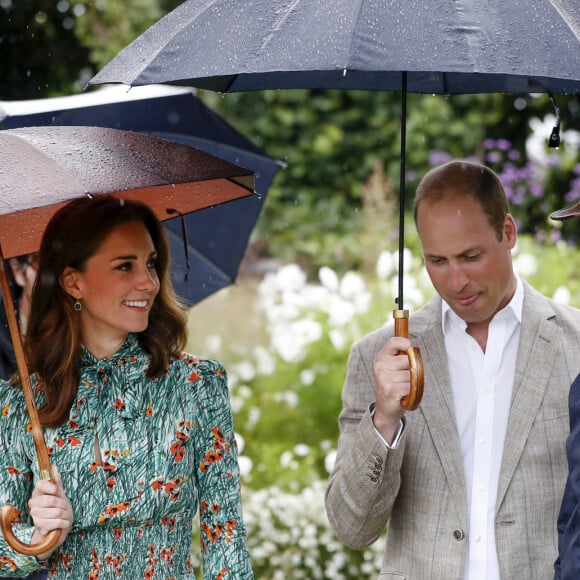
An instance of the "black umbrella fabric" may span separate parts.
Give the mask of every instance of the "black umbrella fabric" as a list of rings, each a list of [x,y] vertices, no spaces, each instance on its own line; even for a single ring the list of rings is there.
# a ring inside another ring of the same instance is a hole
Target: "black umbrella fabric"
[[[188,306],[192,306],[222,288],[234,283],[250,236],[260,214],[273,178],[283,164],[271,158],[198,99],[191,88],[156,85],[136,88],[128,91],[122,87],[114,86],[78,95],[21,101],[0,101],[0,127],[7,129],[22,127],[57,125],[98,126],[141,132],[194,147],[252,171],[256,195],[243,197],[185,215],[183,219],[187,236],[189,269],[185,253],[181,217],[164,221],[172,251],[172,280],[177,293]]]
[[[412,92],[443,94],[490,92],[529,92],[580,93],[580,4],[575,0],[483,0],[479,1],[409,0],[402,2],[379,0],[320,0],[313,2],[294,0],[248,0],[241,2],[226,0],[188,0],[151,27],[121,52],[91,80],[90,85],[117,82],[133,85],[172,82],[192,83],[196,86],[224,92],[288,88],[322,88],[402,90],[402,72],[407,72],[407,88]]]

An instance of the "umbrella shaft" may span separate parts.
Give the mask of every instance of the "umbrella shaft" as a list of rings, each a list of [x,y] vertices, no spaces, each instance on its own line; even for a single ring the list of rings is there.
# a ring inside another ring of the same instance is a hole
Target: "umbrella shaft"
[[[52,476],[50,461],[34,397],[26,360],[21,336],[15,311],[14,302],[9,282],[1,244],[0,245],[0,287],[2,294],[10,332],[13,344],[19,374],[29,416],[31,421],[32,433],[35,445],[41,477],[42,479],[51,480]]]
[[[404,310],[403,289],[404,267],[404,250],[405,238],[404,234],[405,206],[406,172],[406,125],[407,103],[407,73],[403,70],[402,77],[401,112],[400,160],[399,217],[399,261],[398,296],[396,302],[399,310]]]

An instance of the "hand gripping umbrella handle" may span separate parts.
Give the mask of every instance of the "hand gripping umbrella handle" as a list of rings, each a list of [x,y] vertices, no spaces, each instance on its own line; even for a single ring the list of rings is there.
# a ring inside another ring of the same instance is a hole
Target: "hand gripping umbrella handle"
[[[410,347],[407,351],[409,361],[411,377],[410,394],[402,398],[400,402],[401,406],[407,410],[413,410],[417,409],[423,397],[424,383],[424,366],[419,348],[415,347]],[[395,322],[395,336],[409,338],[408,329],[409,310],[394,310],[393,315]]]
[[[16,317],[13,299],[6,271],[2,249],[0,244],[0,287],[3,297],[8,323],[16,358],[20,378],[28,412],[31,423],[31,429],[37,455],[41,479],[52,481],[52,471],[49,457],[34,397],[18,323]],[[13,534],[12,524],[20,515],[19,511],[12,506],[7,504],[0,511],[0,524],[3,535],[11,548],[23,554],[37,556],[50,550],[57,542],[61,533],[60,529],[51,531],[41,542],[29,545],[22,542]]]
[[[27,544],[18,539],[15,535],[12,529],[12,523],[20,516],[20,512],[16,508],[6,503],[0,510],[0,523],[2,532],[6,541],[12,549],[22,554],[29,556],[37,556],[51,550],[55,545],[60,537],[61,533],[60,529],[53,530],[47,534],[42,541],[34,544]]]

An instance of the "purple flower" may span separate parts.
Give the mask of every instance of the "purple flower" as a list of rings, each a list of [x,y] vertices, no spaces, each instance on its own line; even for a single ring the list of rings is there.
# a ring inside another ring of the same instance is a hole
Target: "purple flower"
[[[447,153],[442,151],[434,151],[430,151],[428,160],[430,167],[435,167],[443,164],[451,160],[451,156]]]
[[[486,156],[486,160],[490,163],[499,163],[501,160],[501,156],[499,152],[495,151],[489,151]]]
[[[511,142],[506,139],[502,138],[497,140],[496,144],[497,148],[504,151],[508,151],[511,147]]]

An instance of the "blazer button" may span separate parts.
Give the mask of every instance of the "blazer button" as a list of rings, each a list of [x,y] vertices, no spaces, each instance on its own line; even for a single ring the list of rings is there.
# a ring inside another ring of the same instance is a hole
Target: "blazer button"
[[[453,536],[455,540],[460,541],[464,539],[465,538],[465,534],[463,530],[459,529],[457,529],[453,531]]]

